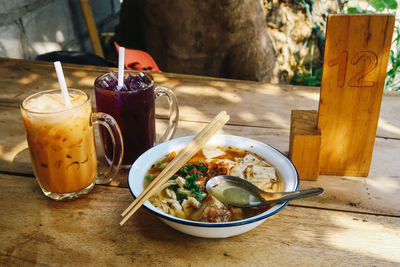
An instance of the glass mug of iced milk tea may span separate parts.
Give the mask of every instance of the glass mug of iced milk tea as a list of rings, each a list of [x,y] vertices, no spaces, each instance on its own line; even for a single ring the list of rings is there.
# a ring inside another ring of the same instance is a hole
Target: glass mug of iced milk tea
[[[80,90],[70,89],[69,94],[72,106],[67,107],[64,103],[60,90],[49,90],[34,94],[25,99],[21,105],[21,110],[27,134],[27,139],[34,171],[37,180],[43,192],[47,197],[57,200],[74,198],[87,193],[92,189],[95,183],[109,183],[118,171],[122,160],[123,146],[122,139],[118,125],[110,115],[102,113],[92,113],[90,97]],[[114,143],[112,148],[113,152],[111,168],[103,174],[97,173],[97,162],[94,138],[93,124],[100,124],[106,126]]]
[[[117,73],[113,72],[107,73],[99,77],[95,81],[95,91],[97,111],[107,113],[114,117],[120,127],[122,133],[124,144],[124,152],[122,168],[129,168],[140,155],[154,145],[156,140],[155,121],[155,99],[161,96],[167,96],[170,112],[169,123],[167,129],[158,142],[163,142],[169,140],[174,134],[177,126],[179,115],[177,100],[172,90],[159,86],[155,87],[153,78],[150,74],[136,71],[126,71],[122,88],[118,89]],[[110,137],[103,131],[101,135],[107,159],[112,155]]]

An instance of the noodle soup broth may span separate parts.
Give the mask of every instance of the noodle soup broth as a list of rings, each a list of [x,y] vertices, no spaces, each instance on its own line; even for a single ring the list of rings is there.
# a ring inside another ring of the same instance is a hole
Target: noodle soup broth
[[[149,200],[151,204],[165,213],[177,217],[193,221],[216,223],[235,221],[255,216],[262,213],[271,208],[274,204],[255,208],[238,208],[226,205],[207,193],[205,186],[208,180],[217,175],[231,175],[239,177],[253,183],[264,191],[275,192],[283,191],[283,187],[282,180],[279,173],[276,168],[260,156],[250,151],[229,146],[207,146],[194,155],[186,164],[165,183],[157,193],[152,196]],[[160,160],[153,164],[146,174],[144,181],[144,187],[147,187],[151,182],[176,155],[176,152],[171,152]]]

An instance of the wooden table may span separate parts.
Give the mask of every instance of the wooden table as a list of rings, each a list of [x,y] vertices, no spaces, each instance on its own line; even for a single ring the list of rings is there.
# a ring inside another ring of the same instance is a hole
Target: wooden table
[[[400,93],[385,93],[384,96],[370,174],[368,178],[320,176],[318,181],[301,181],[301,188],[321,186],[327,191],[323,196],[294,201],[279,213],[266,220],[262,225],[247,233],[226,239],[205,239],[189,236],[173,230],[142,208],[122,227],[119,226],[120,214],[133,199],[126,185],[127,172],[123,172],[113,186],[98,186],[85,198],[67,202],[56,202],[48,199],[43,195],[34,179],[26,146],[25,133],[18,105],[25,97],[40,90],[59,87],[52,63],[7,59],[0,60],[0,265],[78,265],[82,266],[119,265],[140,265],[205,266],[210,264],[225,265],[294,266],[313,266],[330,265],[393,266],[400,263]],[[176,136],[193,135],[221,110],[226,110],[232,119],[223,129],[224,133],[249,137],[271,145],[286,153],[288,153],[290,113],[292,109],[318,109],[319,88],[290,86],[163,73],[154,75],[156,82],[175,90],[179,103],[181,116]],[[80,66],[63,64],[68,87],[85,90],[93,97],[93,82],[96,77],[111,69],[89,66]],[[166,126],[167,107],[165,102],[157,105],[157,126],[160,130]]]

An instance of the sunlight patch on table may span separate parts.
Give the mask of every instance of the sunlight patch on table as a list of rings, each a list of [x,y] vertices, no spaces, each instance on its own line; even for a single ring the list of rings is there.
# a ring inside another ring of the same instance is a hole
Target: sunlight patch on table
[[[385,131],[395,134],[400,135],[400,128],[381,118],[380,118],[378,122],[378,128]]]
[[[94,88],[94,78],[92,77],[84,77],[86,78],[79,79],[78,84],[82,86],[89,86]],[[71,82],[70,84],[72,84]]]
[[[156,123],[156,140],[159,140],[162,136],[165,131],[166,131],[168,124],[166,120],[158,120],[157,118]]]
[[[245,111],[244,112],[240,112],[237,116],[241,119],[245,121],[255,121],[257,120],[257,116],[256,118],[255,114]]]
[[[211,81],[207,83],[211,86],[222,87],[227,87],[229,86],[226,82],[220,81]]]
[[[173,89],[177,86],[181,83],[181,81],[174,79],[168,79],[164,81],[155,81],[156,85],[159,85],[167,87],[171,89]],[[163,84],[160,84],[161,83]]]
[[[169,115],[169,108],[167,107],[168,108],[162,107],[158,107],[157,105],[156,112],[156,116],[157,118],[164,117],[168,115]]]
[[[179,121],[177,129],[175,135],[171,138],[173,139],[179,137],[197,134],[200,130],[204,128],[210,120],[206,122],[199,123],[184,121]],[[156,130],[157,140],[159,140],[162,135],[165,131],[168,125],[168,121],[164,119],[156,119]],[[218,131],[217,134],[233,134],[227,126],[226,128]]]
[[[367,256],[371,256],[391,262],[396,262],[400,263],[400,255],[399,251],[400,245],[400,233],[397,227],[392,227],[385,225],[372,222],[370,218],[364,218],[360,215],[356,215],[357,217],[349,215],[335,213],[330,219],[336,226],[334,230],[324,234],[326,243],[331,246],[340,249],[348,251],[352,253],[364,254]]]
[[[170,80],[169,78],[162,74],[158,73],[151,73],[151,74],[157,83],[161,82],[165,82]]]
[[[271,84],[267,84],[265,85],[260,85],[260,88],[257,89],[256,92],[261,94],[268,95],[282,96],[283,95],[283,91],[281,87],[278,85]]]
[[[76,71],[72,72],[73,75],[77,77],[87,77],[88,75],[88,73],[84,71]]]
[[[394,177],[376,176],[372,178],[374,179],[369,178],[367,181],[368,186],[370,186],[379,191],[385,194],[392,194],[400,192],[400,178],[395,179]]]
[[[271,121],[276,125],[273,126],[279,126],[285,129],[288,129],[290,126],[290,121],[286,120],[276,113],[272,112],[269,112],[263,115],[264,120],[265,119]]]
[[[49,87],[45,89],[59,89],[60,87],[60,86],[56,77],[55,76],[54,81],[55,82],[49,83]],[[71,80],[66,77],[65,78],[67,86],[67,88],[70,88]]]
[[[205,86],[177,86],[174,90],[178,90],[182,93],[195,96],[203,96],[212,97],[214,97],[212,96],[224,98],[223,99],[231,102],[238,103],[241,101],[241,97],[237,94],[236,93],[219,90],[217,88]]]
[[[319,91],[314,92],[299,90],[295,90],[297,91],[294,91],[297,96],[299,96],[309,99],[313,101],[315,101],[319,102]]]
[[[31,83],[39,78],[39,75],[37,74],[32,74],[28,75],[28,76],[18,80],[18,83],[22,85],[27,85]]]
[[[180,105],[179,108],[179,115],[180,119],[184,119],[189,120],[196,118],[196,121],[203,122],[208,122],[212,120],[214,115],[215,117],[217,114],[216,112],[215,116],[214,114],[208,116],[201,111],[193,107],[184,105]],[[156,110],[157,117],[162,117],[169,116],[169,109],[164,107],[157,107]]]
[[[8,162],[13,162],[14,159],[19,153],[28,148],[28,145],[26,140],[24,140],[13,147],[8,151],[4,151],[3,145],[2,147],[0,144],[0,159],[1,159]]]

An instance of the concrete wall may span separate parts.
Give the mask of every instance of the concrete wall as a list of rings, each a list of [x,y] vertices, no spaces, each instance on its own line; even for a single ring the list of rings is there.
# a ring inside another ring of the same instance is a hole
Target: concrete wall
[[[0,57],[34,59],[36,55],[59,50],[77,50],[87,52],[93,52],[87,30],[78,0],[0,0]],[[90,1],[97,28],[99,33],[106,32],[114,32],[114,27],[119,23],[120,0],[92,0]]]

